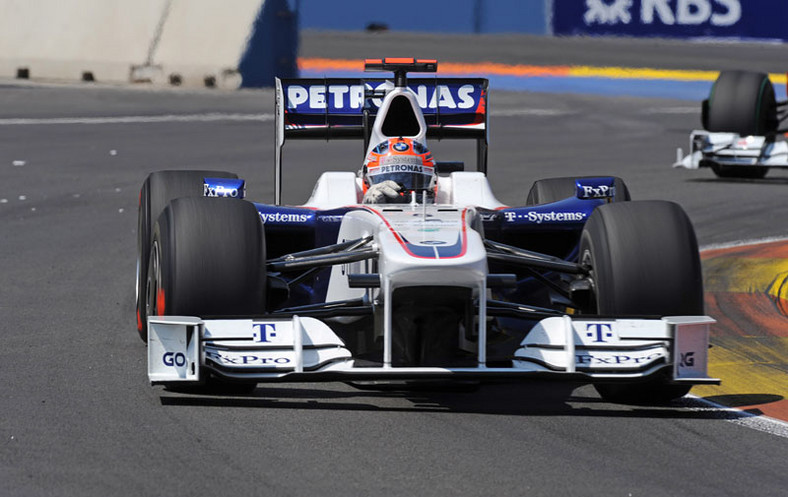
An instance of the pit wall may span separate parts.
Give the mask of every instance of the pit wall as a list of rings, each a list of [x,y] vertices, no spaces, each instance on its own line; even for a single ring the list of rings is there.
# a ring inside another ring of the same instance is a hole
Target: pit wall
[[[296,74],[297,35],[297,18],[286,0],[10,0],[0,0],[0,77],[113,82],[141,81],[155,83],[230,87],[271,85],[275,75],[291,76]]]

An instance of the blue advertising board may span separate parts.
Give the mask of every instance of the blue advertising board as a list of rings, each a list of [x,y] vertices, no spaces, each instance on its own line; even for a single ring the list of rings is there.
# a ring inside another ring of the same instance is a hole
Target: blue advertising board
[[[788,2],[781,0],[552,0],[552,32],[556,35],[611,35],[677,37],[713,37],[788,40]]]
[[[439,33],[516,33],[547,34],[546,0],[399,0],[387,3],[364,0],[298,0],[301,28],[306,29],[354,31],[368,29],[373,26],[394,31],[409,31]]]
[[[265,0],[262,5],[252,26],[250,35],[247,40],[247,44],[238,65],[238,69],[241,74],[243,87],[256,87],[273,86],[275,77],[294,77],[297,73],[298,33],[297,14],[288,0]]]

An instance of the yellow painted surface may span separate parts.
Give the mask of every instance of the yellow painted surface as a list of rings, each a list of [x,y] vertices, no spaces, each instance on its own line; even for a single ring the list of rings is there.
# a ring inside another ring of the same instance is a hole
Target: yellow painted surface
[[[767,293],[773,297],[776,297],[788,302],[788,271],[784,272],[778,273],[767,290]]]
[[[779,396],[788,399],[788,338],[782,337],[727,337],[723,339],[715,339],[710,354],[709,375],[722,379],[722,386],[698,386],[693,388],[692,393],[703,397],[725,395],[750,395],[761,394]]]
[[[779,295],[780,285],[788,276],[788,259],[776,258],[741,257],[718,257],[703,261],[704,281],[704,289],[708,292],[765,293],[770,293],[775,296]],[[784,299],[787,290],[783,287],[782,294]]]
[[[702,260],[705,292],[738,294],[738,298],[726,300],[728,307],[717,309],[729,318],[735,319],[743,329],[749,329],[753,334],[743,335],[740,331],[724,329],[720,322],[716,334],[713,327],[711,340],[712,346],[709,355],[709,375],[723,380],[721,386],[697,386],[692,389],[692,394],[713,399],[730,406],[754,408],[769,416],[788,420],[788,337],[785,332],[788,327],[788,286],[788,259],[774,255],[785,253],[784,245],[765,247],[753,246],[751,251],[732,253],[720,253]],[[749,320],[768,324],[757,331],[746,326]],[[766,296],[774,302],[776,306],[757,306]],[[739,308],[729,308],[732,302],[739,302]]]
[[[718,77],[719,71],[700,71],[672,70],[641,68],[607,67],[581,66],[572,66],[569,71],[571,76],[580,77],[593,77],[623,79],[660,79],[690,81],[713,81]]]
[[[719,71],[669,70],[663,69],[641,68],[609,67],[579,66],[572,66],[569,71],[569,75],[577,77],[593,77],[623,79],[657,79],[687,81],[715,81],[719,74]],[[776,84],[786,84],[786,73],[775,73],[769,75],[770,80]]]

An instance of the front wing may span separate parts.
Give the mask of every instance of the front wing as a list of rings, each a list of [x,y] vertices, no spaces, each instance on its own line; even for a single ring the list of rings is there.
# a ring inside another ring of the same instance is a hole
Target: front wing
[[[712,162],[723,166],[754,167],[769,167],[784,168],[788,167],[788,143],[783,139],[768,139],[763,136],[741,136],[735,133],[724,133],[695,130],[690,134],[690,153],[685,157],[681,148],[677,149],[677,161],[673,164],[674,168],[698,169],[700,167],[706,167]]]
[[[180,384],[199,383],[207,372],[229,379],[260,382],[291,381],[326,381],[428,379],[476,379],[552,377],[593,381],[634,381],[667,372],[672,382],[689,384],[720,383],[707,375],[709,328],[715,321],[707,316],[667,317],[660,319],[613,319],[553,317],[539,321],[522,342],[507,367],[488,367],[485,363],[485,344],[480,342],[477,365],[473,367],[397,367],[386,364],[369,367],[357,363],[341,339],[324,323],[314,318],[302,317],[271,319],[225,319],[215,320],[184,316],[149,316],[148,376],[152,384]]]

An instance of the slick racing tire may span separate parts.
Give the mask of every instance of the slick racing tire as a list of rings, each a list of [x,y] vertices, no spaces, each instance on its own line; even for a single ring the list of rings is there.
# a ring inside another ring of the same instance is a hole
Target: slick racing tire
[[[693,227],[679,204],[663,201],[637,201],[599,206],[588,219],[581,236],[580,261],[590,266],[593,295],[590,312],[610,316],[641,316],[702,315],[704,310],[702,275],[697,242]],[[670,384],[667,377],[659,376],[640,383],[616,384],[596,384],[595,388],[607,401],[634,403],[664,403],[687,394],[691,386]]]
[[[743,136],[754,135],[764,135],[776,131],[778,125],[776,101],[773,86],[766,73],[743,71],[722,71],[712,87],[709,98],[703,103],[702,121],[705,129],[712,132],[726,132],[737,133]]]
[[[595,178],[593,175],[586,177],[562,177],[542,179],[534,182],[528,194],[525,205],[529,206],[550,203],[576,196],[576,179]],[[620,178],[614,177],[615,194],[612,202],[629,201],[631,197],[625,182]]]
[[[151,243],[151,234],[153,225],[166,205],[173,199],[183,197],[199,197],[203,195],[204,177],[234,178],[238,176],[229,172],[193,170],[175,171],[166,170],[151,173],[144,182],[140,192],[138,217],[136,303],[138,332],[143,341],[147,341],[147,316],[145,312],[144,297],[146,293],[145,282]]]
[[[195,197],[185,197],[174,200],[165,208],[154,226],[147,274],[145,302],[147,315],[221,316],[250,316],[264,313],[266,284],[264,228],[254,205],[244,200]]]
[[[760,166],[735,166],[723,165],[713,162],[710,165],[710,166],[715,175],[720,178],[760,179],[765,177],[769,168]]]

